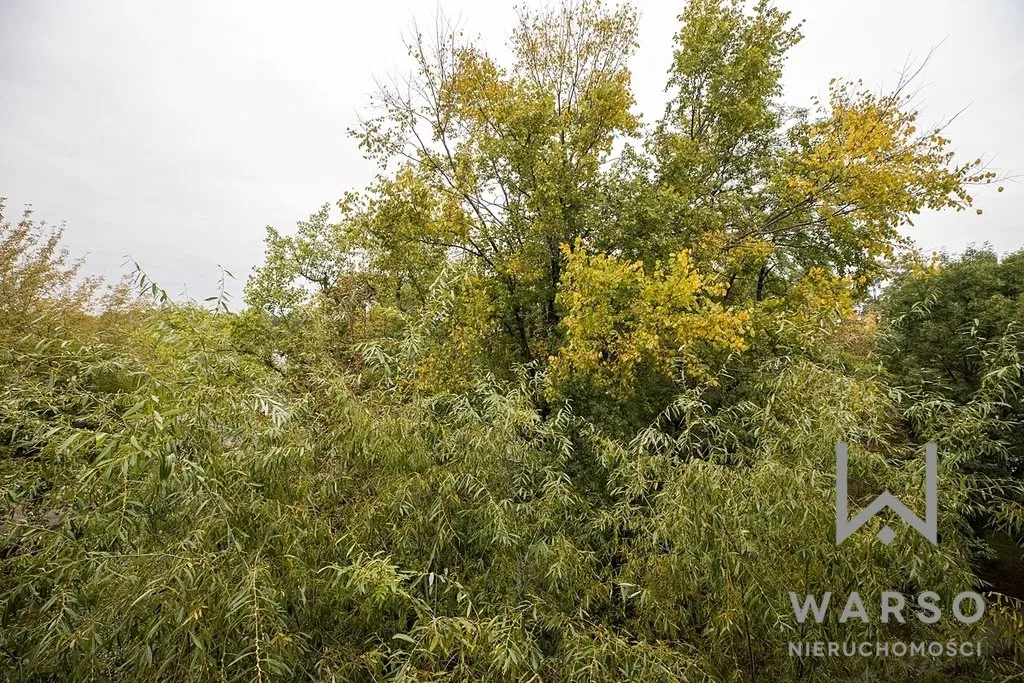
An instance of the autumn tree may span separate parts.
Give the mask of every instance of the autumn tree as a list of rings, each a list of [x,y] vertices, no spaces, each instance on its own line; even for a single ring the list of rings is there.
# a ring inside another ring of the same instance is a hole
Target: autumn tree
[[[523,8],[509,43],[511,59],[507,65],[441,20],[429,36],[417,30],[408,45],[414,71],[381,84],[371,115],[353,132],[366,154],[379,163],[380,173],[369,189],[344,196],[339,223],[301,230],[294,242],[272,232],[268,263],[249,289],[295,298],[290,279],[306,279],[314,288],[329,289],[342,272],[360,272],[373,287],[375,305],[396,310],[410,323],[430,311],[431,326],[417,367],[429,387],[482,369],[506,377],[523,364],[534,374],[555,367],[538,401],[580,398],[585,377],[605,376],[599,395],[639,382],[616,396],[620,403],[714,380],[727,356],[703,359],[704,374],[695,372],[691,358],[715,347],[735,355],[786,319],[789,303],[821,285],[818,307],[839,312],[827,299],[843,287],[855,302],[880,281],[904,241],[899,230],[922,210],[964,209],[974,202],[967,188],[993,179],[979,161],[956,162],[941,126],[922,126],[912,83],[919,70],[907,70],[890,92],[872,93],[858,83],[832,81],[827,99],[805,109],[784,104],[781,81],[787,53],[802,37],[789,13],[761,1],[748,10],[739,1],[693,0],[684,9],[668,76],[669,103],[656,125],[644,129],[633,109],[628,60],[637,43],[636,15],[628,6],[613,8],[597,2],[568,2],[539,12]],[[626,317],[589,315],[603,307],[608,273],[635,274],[650,285],[681,264],[701,283],[687,309],[678,300],[648,310],[643,321],[633,303]],[[691,327],[685,345],[668,332],[684,320],[686,311],[719,311],[726,318],[747,323]],[[624,358],[641,355],[644,372]],[[293,257],[277,258],[286,245]],[[650,330],[641,344],[637,329]]]
[[[536,12],[523,10],[511,38],[512,64],[503,67],[485,50],[441,23],[429,38],[418,32],[409,45],[416,73],[383,86],[377,96],[378,115],[364,122],[357,134],[362,146],[383,168],[360,219],[377,264],[386,264],[394,278],[406,271],[412,289],[423,291],[437,272],[437,259],[457,262],[472,274],[474,286],[484,291],[490,307],[482,319],[473,321],[483,337],[510,347],[515,360],[525,363],[544,358],[556,348],[559,317],[555,298],[564,267],[563,246],[595,231],[591,199],[616,139],[637,132],[627,62],[636,44],[636,15],[630,7],[609,9],[589,2]]]
[[[881,277],[887,260],[903,242],[899,230],[923,209],[962,209],[973,203],[967,186],[990,181],[995,175],[983,169],[980,160],[956,163],[942,126],[925,127],[915,106],[914,80],[924,66],[906,69],[892,90],[874,94],[858,82],[831,81],[827,98],[806,109],[783,104],[781,80],[786,54],[801,39],[800,26],[770,2],[758,2],[749,13],[739,1],[695,0],[685,7],[668,80],[673,97],[642,150],[626,157],[613,181],[623,223],[605,249],[624,248],[639,258],[664,255],[665,250],[692,248],[728,282],[731,300],[761,299],[781,292],[812,265],[853,279],[861,292]]]
[[[684,10],[667,84],[672,95],[664,114],[637,149],[629,148],[605,176],[594,205],[604,223],[583,248],[612,255],[638,267],[659,268],[683,255],[710,285],[703,295],[753,318],[743,335],[771,342],[779,325],[801,314],[789,307],[796,301],[815,301],[815,319],[836,325],[885,273],[905,241],[900,230],[923,210],[963,210],[973,203],[968,187],[989,182],[996,176],[979,161],[956,162],[942,124],[927,129],[920,124],[913,83],[921,68],[905,70],[893,90],[875,94],[858,83],[831,81],[827,99],[805,109],[783,104],[781,80],[787,52],[801,39],[799,24],[769,2],[759,2],[749,11],[741,1],[693,0]],[[664,347],[661,367],[674,367],[678,386],[688,349]],[[610,328],[583,332],[585,338],[616,338],[629,332],[605,319]],[[615,342],[594,353],[607,370],[616,365]],[[578,328],[566,328],[569,349],[577,343]],[[591,304],[568,296],[582,312]],[[656,385],[646,384],[636,392],[649,395]],[[745,340],[732,340],[732,349],[748,346]]]

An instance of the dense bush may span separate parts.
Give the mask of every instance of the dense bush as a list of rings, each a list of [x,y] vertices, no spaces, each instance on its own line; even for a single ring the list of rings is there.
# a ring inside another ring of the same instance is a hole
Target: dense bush
[[[1021,359],[1024,352],[1024,251],[1000,257],[990,249],[971,249],[956,259],[943,255],[926,267],[916,263],[903,270],[884,294],[878,306],[887,323],[879,344],[883,362],[899,384],[931,392],[951,406],[946,410],[960,410],[984,397],[999,420],[990,420],[988,413],[977,416],[975,429],[982,431],[993,448],[976,465],[980,470],[1021,478],[1024,474],[1024,412],[1021,408]]]

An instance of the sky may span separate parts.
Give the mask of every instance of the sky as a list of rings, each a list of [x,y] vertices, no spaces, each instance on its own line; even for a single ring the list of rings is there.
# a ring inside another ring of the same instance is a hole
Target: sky
[[[74,255],[86,255],[85,272],[118,280],[129,257],[170,293],[201,298],[214,293],[222,266],[237,278],[228,288],[236,300],[251,268],[261,262],[266,225],[288,231],[320,206],[368,184],[376,171],[345,132],[366,112],[376,78],[409,68],[402,41],[415,20],[429,25],[439,10],[498,52],[505,43],[515,16],[514,2],[379,0],[373,2],[230,0],[179,0],[173,3],[135,0],[0,0],[0,196],[7,197],[7,219],[17,218],[28,203],[40,220],[66,224],[65,243]],[[995,171],[1024,174],[1024,94],[1024,45],[1024,4],[1013,0],[778,0],[777,4],[804,21],[805,40],[791,51],[784,82],[787,104],[806,105],[813,95],[824,95],[832,77],[860,78],[873,89],[891,85],[908,59],[920,59],[938,47],[920,82],[924,121],[939,121],[965,109],[947,130],[963,159],[984,158]],[[1002,253],[1024,247],[1024,180],[974,194],[984,213],[922,214],[905,230],[923,249],[956,251],[987,241]],[[683,2],[644,1],[640,6],[640,47],[631,64],[638,111],[652,124],[663,111],[665,76]]]

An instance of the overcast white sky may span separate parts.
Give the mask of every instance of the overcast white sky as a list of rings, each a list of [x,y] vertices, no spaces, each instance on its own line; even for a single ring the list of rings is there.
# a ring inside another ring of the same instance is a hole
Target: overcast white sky
[[[128,254],[174,295],[186,289],[197,298],[213,292],[221,264],[236,274],[238,292],[251,267],[261,261],[265,225],[288,229],[319,206],[369,182],[374,171],[345,132],[365,106],[375,77],[406,66],[401,39],[414,18],[430,23],[438,8],[495,47],[503,45],[514,16],[514,2],[441,1],[438,5],[410,0],[296,2],[179,0],[173,3],[130,0],[0,0],[0,196],[8,197],[8,218],[16,218],[25,203],[33,204],[38,218],[67,223],[66,242],[74,254],[88,254],[87,271],[117,279]],[[994,158],[993,169],[1024,173],[1024,95],[1024,4],[1015,0],[778,0],[805,21],[805,40],[792,52],[786,78],[787,102],[805,105],[833,76],[860,77],[870,86],[891,84],[908,55],[920,58],[945,39],[924,76],[925,119],[941,119],[971,105],[948,130],[964,156]],[[923,215],[908,232],[925,248],[958,251],[971,242],[989,241],[1003,252],[1023,247],[1024,183],[1008,183],[1004,193],[977,192],[984,214]],[[682,2],[641,2],[641,47],[632,64],[639,110],[650,123],[662,112],[664,80]]]

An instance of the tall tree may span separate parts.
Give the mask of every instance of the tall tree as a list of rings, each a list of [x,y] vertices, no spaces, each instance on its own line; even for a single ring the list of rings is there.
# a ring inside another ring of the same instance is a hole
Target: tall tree
[[[912,85],[920,70],[906,69],[893,90],[878,94],[866,90],[860,82],[830,81],[828,97],[807,109],[783,106],[781,81],[786,54],[801,38],[799,25],[790,25],[790,14],[763,0],[748,11],[740,0],[694,0],[686,5],[669,74],[669,88],[674,94],[664,116],[646,142],[646,153],[632,153],[619,169],[614,198],[622,204],[621,225],[608,248],[623,247],[641,259],[684,247],[694,249],[698,257],[730,281],[729,296],[742,300],[780,294],[810,267],[824,268],[840,276],[850,276],[862,294],[884,275],[886,262],[904,242],[899,230],[923,209],[965,209],[972,204],[969,185],[990,182],[996,175],[984,169],[981,160],[957,164],[941,125],[921,128]]]
[[[442,22],[430,40],[418,33],[408,47],[417,65],[415,74],[382,87],[375,101],[382,111],[357,131],[363,148],[382,165],[382,173],[373,189],[363,225],[372,253],[395,266],[407,259],[429,259],[441,254],[468,267],[492,303],[486,319],[475,322],[511,344],[520,363],[544,358],[555,348],[554,337],[559,317],[555,297],[564,266],[562,246],[594,231],[590,202],[616,139],[637,132],[627,62],[636,45],[636,13],[629,7],[610,8],[584,1],[537,13],[523,9],[510,41],[513,63],[504,67],[482,48],[465,40]],[[433,278],[437,270],[411,267],[414,277]]]

